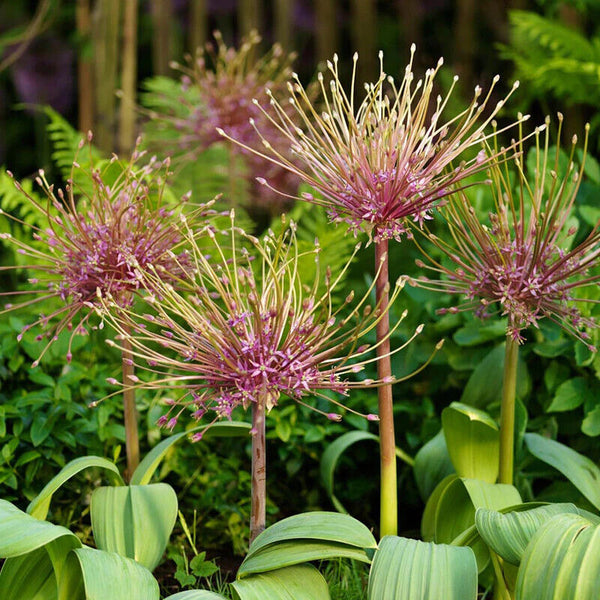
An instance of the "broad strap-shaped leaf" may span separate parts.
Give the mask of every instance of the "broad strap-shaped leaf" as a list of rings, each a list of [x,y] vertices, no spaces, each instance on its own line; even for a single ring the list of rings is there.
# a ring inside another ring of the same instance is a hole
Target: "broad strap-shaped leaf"
[[[600,596],[600,526],[592,523],[584,517],[572,514],[563,514],[554,517],[542,525],[532,538],[523,555],[517,579],[515,600],[597,600]]]
[[[249,423],[234,421],[224,421],[209,425],[205,425],[194,428],[188,431],[170,436],[160,442],[145,456],[136,469],[130,481],[131,485],[141,485],[148,484],[160,463],[173,444],[192,433],[205,430],[204,437],[230,437],[248,435],[251,428]]]
[[[0,499],[0,558],[7,558],[24,555],[63,537],[73,538],[75,546],[80,546],[81,544],[76,536],[66,528],[45,521],[41,521],[22,511],[7,501]]]
[[[135,560],[148,569],[153,570],[159,562],[164,552],[177,517],[177,498],[173,489],[166,483],[97,488],[92,494],[91,503],[91,518],[94,538],[99,549],[117,553]]]
[[[537,458],[558,470],[591,502],[594,507],[600,510],[600,470],[591,460],[565,445],[534,433],[527,433],[524,437],[527,448]]]
[[[231,585],[237,600],[330,600],[330,595],[326,581],[316,568],[308,564],[302,564],[251,576],[235,581]]]
[[[54,569],[50,557],[43,546],[25,555],[7,559],[4,563],[0,572],[0,599],[5,600],[55,600],[57,596],[57,583]]]
[[[489,547],[506,561],[514,565],[519,565],[526,547],[533,536],[542,525],[557,515],[569,513],[583,516],[581,511],[574,504],[566,503],[556,503],[542,506],[523,511],[513,511],[506,513],[480,508],[476,511],[475,520],[478,532]]]
[[[458,402],[454,402],[442,411],[442,424],[448,452],[457,474],[461,477],[482,480],[493,484],[497,480],[499,467],[499,429],[494,420],[485,412]]]
[[[0,597],[4,600],[21,600],[28,597],[34,600],[49,600],[57,597],[57,580],[61,575],[67,554],[73,549],[81,546],[79,539],[67,529],[32,517],[5,500],[0,500],[0,558],[6,558],[0,576]]]
[[[436,544],[392,536],[385,536],[381,541],[378,549],[375,554],[369,577],[368,600],[475,600],[477,596],[477,566],[474,554],[470,548]]]
[[[149,571],[133,560],[114,553],[84,547],[73,550],[68,556],[65,567],[65,571],[59,583],[58,600],[159,600],[159,587],[157,582]]]
[[[316,511],[295,515],[279,521],[262,532],[251,544],[247,558],[269,545],[286,541],[301,540],[318,540],[330,542],[335,542],[362,549],[373,549],[377,547],[376,541],[369,529],[359,521],[350,516],[334,512],[322,511]]]
[[[455,472],[455,470],[449,455],[443,430],[440,430],[437,434],[422,447],[416,454],[413,469],[418,489],[423,500],[427,501],[435,488],[445,477]]]
[[[64,483],[83,470],[90,468],[100,468],[106,471],[109,481],[114,485],[125,485],[115,464],[101,457],[95,456],[85,456],[73,460],[66,464],[55,477],[49,481],[43,489],[34,500],[32,500],[27,509],[27,513],[43,521],[47,515],[52,496]]]
[[[340,458],[349,447],[359,442],[367,440],[373,441],[379,444],[379,436],[366,431],[355,430],[346,433],[339,437],[326,448],[321,458],[320,471],[322,483],[332,502],[335,507],[340,513],[349,513],[334,493],[334,475],[337,464]],[[411,466],[414,464],[414,460],[401,449],[396,447],[396,456]]]
[[[246,577],[253,574],[270,571],[315,560],[323,560],[341,558],[347,558],[363,562],[370,563],[371,559],[365,550],[344,544],[332,542],[301,540],[271,544],[252,554],[244,560],[237,573],[238,578]]]
[[[226,597],[211,591],[203,590],[189,590],[170,595],[163,600],[227,600]]]

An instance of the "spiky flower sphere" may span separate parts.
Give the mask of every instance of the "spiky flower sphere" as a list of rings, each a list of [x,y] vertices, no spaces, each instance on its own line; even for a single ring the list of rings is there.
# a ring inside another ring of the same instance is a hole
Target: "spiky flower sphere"
[[[154,388],[174,387],[181,394],[161,423],[173,427],[185,407],[191,407],[193,418],[198,420],[211,410],[215,419],[228,418],[237,406],[247,408],[261,400],[269,411],[284,395],[304,405],[306,396],[317,395],[339,404],[322,391],[329,390],[345,395],[351,387],[378,386],[382,381],[373,380],[351,381],[346,376],[359,372],[372,358],[364,358],[374,347],[359,344],[360,338],[375,327],[381,315],[377,306],[373,311],[367,303],[370,290],[355,304],[351,293],[338,309],[334,309],[333,293],[342,280],[345,271],[333,278],[330,271],[320,271],[310,287],[301,282],[301,264],[310,259],[319,262],[319,245],[306,252],[299,251],[293,223],[277,235],[270,233],[260,241],[235,227],[232,216],[231,228],[221,233],[206,231],[215,241],[214,253],[208,257],[196,243],[196,236],[189,230],[187,236],[195,267],[176,288],[161,277],[162,266],[140,273],[140,280],[152,291],[145,298],[149,311],[141,316],[127,310],[112,317],[119,334],[116,344],[124,340],[132,346],[137,368],[158,372],[158,378],[148,382],[124,382],[124,386],[133,385]],[[252,247],[250,252],[239,248],[236,235]],[[401,286],[399,281],[392,293],[392,301],[396,298]],[[337,420],[340,416],[333,411],[327,417]],[[326,291],[318,291],[324,278]],[[180,291],[187,287],[187,295]]]
[[[255,97],[264,102],[268,101],[266,89],[276,98],[287,96],[286,85],[292,74],[291,66],[296,54],[286,54],[277,43],[262,57],[256,57],[261,39],[255,30],[243,40],[239,50],[226,46],[219,31],[215,31],[216,48],[211,44],[207,44],[207,50],[199,53],[189,66],[172,65],[183,73],[181,87],[177,92],[177,98],[157,99],[146,96],[154,106],[150,113],[155,129],[156,144],[164,152],[165,148],[181,161],[195,161],[200,154],[215,144],[223,141],[216,128],[222,128],[234,132],[236,138],[249,145],[260,144],[259,138],[249,121],[253,119],[260,123],[274,145],[285,155],[289,151],[287,141],[252,102]],[[245,180],[250,189],[250,203],[278,213],[285,208],[286,202],[283,197],[257,184],[256,176],[266,176],[289,194],[295,194],[300,180],[287,170],[237,146],[232,146],[232,164],[241,157],[244,167],[229,175]],[[232,191],[225,190],[225,197]]]
[[[573,247],[573,238],[578,229],[572,223],[575,201],[582,177],[587,146],[587,126],[583,155],[579,167],[574,161],[577,140],[574,136],[566,167],[561,170],[559,142],[554,149],[549,148],[549,118],[546,125],[536,130],[535,172],[527,175],[521,153],[515,155],[516,187],[507,163],[504,169],[496,164],[491,168],[495,206],[487,224],[481,223],[467,197],[463,195],[456,196],[444,211],[453,241],[452,245],[426,232],[427,237],[455,264],[453,268],[429,258],[419,264],[447,277],[443,281],[417,280],[417,285],[464,295],[467,302],[441,312],[473,310],[482,318],[497,313],[508,317],[508,332],[515,341],[523,342],[522,332],[530,326],[537,327],[541,319],[548,318],[595,350],[585,329],[598,326],[594,319],[583,315],[576,304],[596,301],[577,296],[577,289],[599,284],[600,275],[592,269],[600,263],[600,229],[596,226],[583,241]],[[559,115],[558,139],[560,143],[563,115]]]
[[[141,155],[136,151],[128,163],[120,162],[115,155],[112,160],[94,164],[90,151],[87,167],[74,162],[65,190],[49,185],[42,170],[36,180],[47,198],[44,202],[27,193],[18,182],[16,188],[27,197],[30,205],[40,213],[40,219],[47,224],[42,227],[32,227],[31,241],[6,233],[0,234],[0,239],[30,259],[29,264],[2,267],[3,270],[25,269],[30,276],[26,290],[2,292],[2,296],[19,298],[33,295],[33,299],[6,305],[3,313],[39,302],[41,310],[49,306],[51,311],[25,327],[19,338],[27,330],[37,327],[41,329],[38,339],[49,338],[49,342],[35,361],[34,366],[62,330],[72,331],[66,360],[71,360],[71,343],[76,333],[84,334],[89,319],[99,305],[97,296],[110,294],[118,307],[129,306],[140,287],[138,273],[149,265],[161,266],[161,272],[170,277],[178,276],[187,265],[187,254],[180,249],[181,237],[175,224],[179,218],[181,202],[169,204],[164,196],[169,161],[160,162],[152,159],[144,167],[136,164]],[[1,213],[15,221],[20,219],[3,212]]]
[[[254,104],[262,109],[262,118],[253,122],[262,139],[263,147],[261,155],[293,173],[317,191],[320,197],[304,194],[303,199],[326,206],[333,221],[346,221],[355,232],[366,231],[376,241],[393,238],[399,240],[411,232],[406,220],[423,221],[430,218],[431,210],[444,198],[466,182],[467,178],[485,168],[493,158],[481,152],[473,158],[458,163],[467,148],[480,145],[490,135],[484,131],[515,88],[483,116],[499,77],[494,79],[486,95],[477,87],[470,105],[461,113],[453,117],[445,117],[447,105],[458,78],[456,76],[447,95],[433,99],[435,79],[443,63],[442,59],[415,83],[412,67],[415,45],[411,49],[411,58],[399,87],[393,78],[383,71],[382,52],[380,76],[376,83],[367,85],[364,100],[356,106],[354,85],[358,56],[354,54],[354,67],[350,94],[345,92],[339,78],[337,56],[328,64],[330,89],[327,93],[324,74],[318,73],[324,103],[322,109],[315,107],[295,74],[289,86],[289,104],[269,93],[270,108],[258,97]],[[273,126],[286,138],[294,156],[290,158],[276,149],[269,136]],[[260,147],[240,137],[235,130],[222,127],[221,134],[258,153]],[[260,180],[269,188],[280,189],[265,175]],[[295,119],[290,117],[290,105],[296,110]],[[263,126],[265,118],[271,123],[268,129]]]

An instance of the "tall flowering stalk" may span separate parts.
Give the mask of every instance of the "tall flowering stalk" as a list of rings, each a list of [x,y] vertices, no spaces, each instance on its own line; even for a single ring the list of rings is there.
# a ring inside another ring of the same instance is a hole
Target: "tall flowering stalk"
[[[577,289],[598,285],[600,274],[592,269],[600,263],[600,227],[596,226],[582,242],[573,247],[573,239],[576,229],[569,224],[583,172],[589,127],[586,128],[583,156],[579,167],[574,161],[577,138],[573,138],[566,167],[561,169],[559,150],[563,116],[559,114],[558,141],[555,150],[549,147],[549,120],[535,131],[536,149],[534,174],[525,173],[522,142],[513,158],[516,174],[516,187],[508,163],[502,165],[492,164],[491,170],[494,210],[489,215],[489,222],[482,224],[465,194],[455,196],[444,211],[453,243],[451,244],[425,231],[427,236],[456,266],[451,267],[434,260],[429,256],[418,264],[446,277],[441,280],[420,279],[417,284],[427,288],[463,295],[465,302],[441,312],[473,311],[482,318],[497,314],[508,317],[501,419],[500,477],[501,483],[513,483],[514,411],[518,346],[526,341],[523,332],[530,327],[537,327],[540,319],[550,319],[588,346],[591,351],[596,351],[586,330],[598,326],[594,319],[583,314],[578,304],[597,301],[577,296]]]
[[[253,118],[269,131],[269,137],[282,153],[287,153],[287,142],[262,114],[252,101],[255,97],[267,102],[266,88],[275,98],[283,98],[287,93],[286,85],[292,74],[291,65],[295,57],[294,53],[286,54],[278,44],[256,60],[257,47],[262,38],[254,30],[242,42],[238,50],[225,44],[219,31],[214,32],[216,46],[208,43],[206,51],[199,51],[195,59],[187,65],[173,64],[182,74],[181,86],[176,96],[163,98],[146,94],[146,105],[154,104],[149,113],[151,120],[149,132],[155,140],[151,141],[162,152],[170,152],[181,162],[197,161],[199,155],[215,144],[224,141],[216,131],[219,126],[233,132],[236,138],[249,145],[259,144],[259,137],[248,121]],[[289,171],[235,145],[230,147],[228,189],[224,193],[232,204],[240,194],[240,179],[249,187],[251,209],[278,213],[286,206],[283,197],[257,184],[257,175],[267,176],[290,195],[296,192],[299,179]],[[240,169],[240,158],[243,165]]]
[[[263,129],[258,121],[253,122],[262,139],[262,152],[237,138],[234,131],[220,130],[222,134],[295,174],[319,194],[304,193],[303,199],[326,207],[333,222],[346,222],[354,233],[366,232],[375,243],[376,267],[376,299],[384,315],[377,326],[379,377],[384,380],[391,375],[389,353],[389,321],[387,315],[389,269],[387,260],[389,240],[412,236],[408,222],[415,221],[422,225],[449,194],[467,185],[467,178],[479,172],[496,158],[481,152],[471,159],[459,160],[465,150],[483,143],[489,136],[485,130],[517,85],[483,117],[499,77],[495,77],[486,95],[478,86],[469,106],[461,113],[444,121],[447,104],[457,81],[456,76],[447,96],[434,98],[434,82],[443,61],[427,71],[424,78],[415,82],[412,66],[415,49],[413,44],[409,63],[399,85],[383,71],[382,53],[380,75],[375,84],[367,85],[364,100],[358,105],[355,100],[356,53],[350,93],[346,94],[339,80],[337,55],[328,66],[331,81],[327,92],[322,72],[318,77],[323,99],[323,110],[315,107],[297,77],[288,86],[290,96],[288,104],[283,104],[270,93],[270,107],[262,107],[259,99],[255,100],[265,118],[287,139],[293,155],[292,159],[279,152],[269,139],[269,130]],[[397,534],[397,492],[395,442],[391,384],[379,387],[380,446],[381,454],[381,535]],[[270,189],[276,189],[277,184],[264,177],[259,180]],[[289,104],[297,111],[295,120],[289,117]],[[299,117],[302,127],[295,125]]]
[[[36,180],[45,195],[45,201],[39,201],[15,181],[16,187],[39,213],[46,226],[31,226],[32,239],[27,241],[7,233],[0,234],[0,239],[30,260],[29,264],[0,267],[4,270],[24,269],[29,274],[28,285],[24,290],[2,291],[0,295],[11,300],[0,314],[39,304],[41,310],[50,309],[35,321],[26,325],[18,336],[19,341],[27,330],[38,329],[37,340],[48,340],[32,366],[36,367],[48,349],[63,331],[70,331],[66,362],[72,359],[72,343],[75,335],[85,335],[89,327],[103,327],[93,317],[99,305],[98,296],[110,294],[118,311],[131,305],[140,286],[138,273],[150,264],[175,277],[187,264],[186,254],[180,252],[181,237],[175,224],[178,219],[179,206],[169,207],[165,200],[165,182],[169,163],[152,160],[145,166],[138,166],[139,152],[135,152],[129,163],[119,163],[116,157],[103,163],[101,168],[93,164],[90,150],[90,167],[83,167],[74,161],[70,178],[64,191],[49,184],[41,170]],[[126,390],[123,395],[128,473],[132,474],[139,461],[139,446],[134,391]],[[133,363],[129,350],[125,347],[123,351],[123,373],[128,377],[132,375]],[[0,211],[4,215],[26,227],[30,227],[14,216]]]
[[[376,359],[367,355],[382,343],[361,345],[359,340],[379,323],[383,316],[380,305],[368,306],[369,289],[357,302],[351,292],[337,309],[332,296],[342,282],[347,267],[335,277],[320,265],[318,244],[306,252],[299,251],[293,222],[278,235],[268,234],[260,241],[235,227],[232,210],[231,228],[221,234],[207,228],[205,233],[214,240],[214,252],[207,257],[205,247],[199,247],[197,234],[187,231],[193,269],[175,286],[161,278],[161,267],[140,273],[140,281],[151,290],[145,299],[150,311],[138,315],[134,310],[119,311],[113,319],[119,332],[118,346],[131,345],[138,367],[155,372],[155,380],[136,384],[145,388],[176,388],[179,397],[160,422],[171,429],[187,409],[193,420],[230,418],[236,408],[253,409],[251,541],[264,529],[266,488],[265,414],[286,397],[305,406],[307,397],[316,396],[334,404],[334,411],[327,413],[311,407],[331,420],[339,420],[344,407],[334,396],[325,394],[326,389],[344,397],[354,387],[378,386],[393,381],[393,377],[353,381],[348,378]],[[301,266],[306,260],[317,261],[317,275],[312,284],[306,285],[301,278]],[[400,280],[391,293],[391,301],[395,300],[402,286]],[[251,252],[239,247],[238,235],[251,247]],[[367,419],[376,420],[376,415],[364,415]]]

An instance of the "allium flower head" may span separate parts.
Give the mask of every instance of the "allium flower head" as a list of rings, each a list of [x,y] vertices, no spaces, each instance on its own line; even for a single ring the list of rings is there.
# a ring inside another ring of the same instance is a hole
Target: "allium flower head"
[[[428,238],[456,265],[453,269],[431,259],[418,265],[446,275],[447,279],[442,281],[419,280],[420,285],[463,295],[467,302],[441,312],[454,312],[473,309],[482,318],[495,312],[508,317],[508,331],[514,340],[523,342],[522,331],[532,325],[536,327],[541,318],[550,318],[595,351],[584,328],[597,326],[592,318],[584,316],[577,306],[578,302],[595,302],[577,296],[577,289],[598,284],[600,277],[593,269],[600,261],[600,230],[597,225],[582,242],[573,247],[573,239],[577,229],[572,223],[573,210],[583,171],[587,141],[587,126],[583,156],[579,167],[574,161],[577,138],[573,138],[569,159],[562,174],[559,162],[559,143],[554,150],[549,148],[549,118],[546,124],[535,131],[536,147],[534,180],[528,179],[520,152],[514,158],[517,174],[516,191],[507,162],[504,169],[496,164],[491,168],[495,206],[487,224],[481,223],[465,195],[459,195],[446,207],[445,214],[454,244],[449,244],[429,233]],[[559,115],[558,141],[562,124],[562,115]]]
[[[189,66],[172,65],[183,73],[181,87],[177,97],[149,112],[155,126],[168,133],[174,155],[186,151],[185,160],[196,160],[199,154],[215,144],[223,141],[216,128],[224,128],[235,133],[235,137],[249,145],[257,145],[261,141],[248,120],[253,119],[259,122],[274,146],[284,153],[288,150],[287,141],[252,102],[253,98],[258,98],[262,101],[268,101],[266,90],[276,98],[283,98],[287,93],[286,85],[292,74],[291,66],[296,54],[286,54],[277,43],[262,57],[254,59],[261,39],[255,30],[243,40],[239,50],[226,46],[219,31],[215,31],[216,48],[208,43],[206,52],[199,52],[196,58]],[[257,185],[256,180],[257,175],[267,176],[289,194],[295,193],[299,183],[297,177],[288,171],[238,146],[232,146],[234,157],[242,155],[245,167],[234,175],[245,177],[251,187],[252,202],[267,208],[282,207],[285,203],[283,197]],[[157,139],[163,152],[165,149],[165,138],[159,134]]]
[[[259,240],[237,229],[232,219],[231,229],[218,233],[206,231],[215,241],[215,253],[208,258],[194,242],[194,235],[188,233],[195,268],[177,289],[160,277],[160,267],[140,275],[152,291],[145,299],[149,312],[138,316],[130,310],[113,317],[120,336],[131,344],[138,368],[159,372],[157,380],[137,383],[140,387],[178,388],[182,396],[160,422],[172,428],[186,406],[192,409],[192,417],[198,420],[211,410],[215,419],[228,418],[237,406],[247,408],[261,399],[269,410],[284,396],[303,404],[307,396],[316,395],[338,404],[322,391],[329,390],[345,395],[351,387],[377,386],[383,382],[376,380],[351,381],[347,376],[357,373],[372,359],[365,358],[375,345],[359,345],[360,338],[375,327],[381,315],[377,307],[373,309],[367,304],[370,290],[356,303],[349,294],[340,308],[334,309],[332,294],[343,278],[343,272],[334,278],[329,270],[321,270],[310,287],[302,283],[299,265],[308,258],[319,262],[319,245],[307,252],[299,252],[293,223],[278,235],[271,233]],[[237,234],[252,246],[251,253],[236,245]],[[324,277],[326,282],[325,292],[319,292],[319,280]],[[393,301],[402,285],[399,281],[392,293]],[[180,293],[186,283],[190,289],[188,295]],[[338,413],[328,413],[327,417],[338,420]],[[177,405],[178,414],[171,416]]]
[[[442,59],[416,83],[412,68],[415,45],[400,85],[383,71],[383,58],[380,52],[381,71],[377,83],[367,85],[364,100],[356,107],[354,86],[358,55],[354,54],[354,66],[350,93],[346,94],[339,79],[337,54],[328,65],[330,80],[328,93],[322,72],[318,76],[323,98],[323,110],[314,106],[296,75],[288,87],[291,96],[287,104],[268,92],[271,108],[264,108],[260,97],[254,103],[262,108],[263,118],[253,122],[262,139],[264,156],[296,174],[318,192],[321,199],[305,193],[302,198],[326,206],[333,221],[346,221],[355,232],[367,231],[376,241],[393,238],[399,240],[411,231],[406,224],[407,219],[422,222],[430,217],[431,209],[467,178],[485,167],[492,158],[481,152],[475,158],[455,164],[466,149],[479,144],[487,138],[485,130],[517,85],[482,118],[499,77],[495,77],[486,95],[477,87],[470,105],[461,113],[444,121],[447,104],[457,81],[456,76],[447,96],[434,98],[434,80],[443,63]],[[290,159],[271,144],[270,131],[262,126],[265,116],[287,139],[294,157]],[[236,134],[235,129],[222,128],[222,135],[258,152],[258,148]],[[267,187],[277,189],[277,184],[265,175],[261,180]],[[296,118],[290,118],[289,104],[296,110]]]
[[[2,292],[5,297],[34,297],[23,302],[5,305],[5,312],[40,302],[41,310],[46,302],[52,310],[24,328],[23,332],[37,326],[41,329],[38,339],[49,338],[49,342],[36,361],[35,365],[60,332],[66,328],[72,332],[66,360],[71,360],[71,344],[74,334],[86,334],[86,325],[98,304],[97,295],[111,294],[118,306],[129,306],[140,285],[138,272],[149,264],[161,267],[163,273],[178,276],[186,264],[186,255],[177,249],[182,239],[175,224],[178,219],[179,207],[165,203],[165,181],[168,169],[168,161],[161,162],[151,159],[145,167],[135,165],[140,156],[137,150],[128,164],[119,163],[116,156],[101,169],[93,165],[87,169],[74,162],[70,178],[64,191],[49,185],[42,170],[36,180],[46,196],[46,202],[41,202],[25,192],[20,183],[14,183],[48,224],[44,227],[32,227],[32,238],[29,242],[8,233],[0,234],[0,238],[31,260],[28,265],[9,266],[2,269],[26,269],[32,276],[28,281],[30,285],[26,290]],[[15,220],[19,219],[1,211],[4,215]]]

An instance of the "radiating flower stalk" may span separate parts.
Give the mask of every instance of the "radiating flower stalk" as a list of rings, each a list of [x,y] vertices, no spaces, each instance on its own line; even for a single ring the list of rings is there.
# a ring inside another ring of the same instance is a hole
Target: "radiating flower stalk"
[[[19,253],[31,259],[29,264],[2,267],[2,270],[23,269],[31,275],[26,289],[2,292],[1,296],[28,299],[6,305],[0,314],[33,305],[51,308],[36,321],[25,326],[18,336],[19,341],[30,329],[38,329],[37,341],[48,340],[33,364],[34,368],[63,331],[70,331],[66,361],[71,362],[74,335],[86,335],[89,326],[103,328],[104,320],[97,322],[92,318],[99,306],[98,295],[112,295],[116,311],[131,306],[140,287],[138,273],[150,264],[175,277],[187,263],[186,253],[180,250],[181,238],[177,225],[181,204],[169,206],[165,199],[165,189],[169,160],[162,162],[151,159],[146,166],[137,165],[141,154],[136,150],[128,163],[119,162],[116,156],[95,166],[90,148],[90,158],[73,163],[71,174],[64,191],[49,184],[41,170],[36,180],[45,195],[45,201],[40,201],[26,192],[18,182],[14,184],[46,222],[48,226],[39,227],[27,225],[15,216],[2,212],[5,216],[32,230],[32,240],[28,242],[7,233],[0,234],[0,238]],[[134,390],[125,390],[123,395],[128,475],[132,474],[139,461],[139,444]],[[128,350],[124,346],[122,358],[123,372],[131,374],[133,362]]]
[[[258,99],[254,101],[273,127],[288,140],[293,155],[291,159],[279,152],[270,141],[268,131],[257,120],[253,123],[262,139],[263,149],[259,150],[236,136],[235,131],[220,130],[221,134],[295,174],[315,190],[316,194],[304,193],[302,199],[326,207],[332,222],[346,222],[354,233],[365,232],[375,244],[376,264],[376,300],[383,314],[387,316],[388,241],[413,236],[408,222],[414,221],[421,225],[432,217],[433,210],[444,203],[447,196],[473,183],[468,178],[486,168],[491,161],[498,160],[503,151],[488,156],[483,150],[470,159],[461,159],[466,150],[483,143],[498,132],[486,133],[486,129],[518,84],[514,85],[508,95],[487,111],[498,76],[493,81],[486,95],[477,87],[470,105],[454,118],[442,119],[458,78],[454,78],[452,85],[446,96],[433,99],[435,78],[443,63],[442,59],[416,83],[412,68],[415,49],[413,44],[410,61],[399,85],[383,71],[383,58],[380,52],[380,75],[376,83],[365,86],[366,93],[362,103],[355,105],[356,53],[354,59],[351,91],[347,95],[339,79],[337,55],[328,65],[330,79],[328,92],[321,72],[318,77],[323,101],[323,109],[315,107],[297,77],[289,85],[289,103],[296,111],[302,126],[289,116],[289,107],[270,94],[270,107],[263,107]],[[391,384],[379,387],[381,474],[381,517],[380,536],[398,533],[398,520],[395,441]],[[384,315],[377,326],[379,377],[384,380],[392,374],[389,356],[389,319]],[[277,184],[264,177],[259,180],[270,189],[277,189]]]
[[[452,240],[447,242],[425,230],[426,237],[456,266],[450,267],[434,259],[423,250],[425,261],[419,261],[418,265],[446,278],[438,280],[421,279],[414,282],[423,287],[462,295],[466,300],[457,306],[445,309],[440,312],[474,311],[481,319],[499,314],[508,318],[501,415],[500,483],[513,483],[514,424],[518,346],[526,341],[523,332],[530,327],[538,327],[540,319],[550,319],[595,352],[588,329],[597,327],[596,319],[581,312],[580,306],[598,301],[577,295],[577,290],[599,284],[600,275],[594,268],[600,264],[600,227],[596,226],[583,241],[573,247],[573,239],[577,231],[570,220],[583,174],[589,127],[586,127],[583,154],[579,166],[575,161],[577,138],[573,137],[566,167],[560,169],[560,139],[563,119],[560,113],[556,149],[550,149],[550,120],[535,130],[535,173],[526,173],[523,162],[524,150],[522,139],[511,161],[516,172],[516,186],[508,161],[502,165],[492,164],[490,170],[494,200],[494,209],[487,224],[481,222],[467,196],[463,194],[455,196],[444,211]]]
[[[291,66],[296,53],[286,54],[277,43],[263,56],[255,59],[261,38],[256,31],[251,32],[242,42],[238,50],[225,44],[220,31],[214,33],[216,44],[208,43],[204,52],[199,49],[197,56],[186,65],[175,64],[171,65],[183,74],[178,98],[158,99],[159,103],[149,112],[155,132],[157,151],[173,153],[175,161],[184,162],[197,161],[200,154],[215,144],[224,142],[216,130],[219,126],[232,132],[236,138],[249,145],[258,145],[259,139],[248,119],[256,119],[266,129],[273,144],[284,154],[288,151],[287,142],[254,105],[251,99],[256,98],[267,101],[266,88],[277,98],[283,98],[287,93],[286,85],[291,76]],[[288,206],[283,197],[257,184],[257,175],[266,176],[289,194],[295,193],[298,187],[298,178],[287,170],[237,146],[228,144],[229,158],[228,188],[224,193],[229,202],[235,205],[241,194],[240,183],[249,187],[250,199],[248,209],[254,212],[279,213]]]
[[[158,389],[173,388],[177,398],[171,400],[169,413],[161,418],[161,423],[172,429],[187,410],[194,421],[209,419],[209,423],[231,416],[235,408],[252,409],[252,502],[250,531],[252,540],[264,529],[266,492],[265,415],[285,397],[307,407],[307,397],[314,396],[335,405],[332,413],[309,407],[332,420],[339,420],[344,411],[356,412],[343,405],[335,396],[346,396],[352,388],[380,386],[394,381],[393,377],[356,380],[348,379],[377,359],[368,355],[386,340],[371,344],[360,344],[360,339],[378,325],[383,315],[380,304],[372,308],[368,303],[371,288],[356,302],[351,292],[337,308],[332,296],[342,282],[349,264],[335,277],[320,262],[318,243],[307,251],[299,251],[293,222],[283,227],[280,234],[268,233],[261,241],[236,227],[232,210],[230,229],[220,232],[208,228],[203,232],[214,240],[212,256],[205,255],[206,248],[198,244],[199,234],[187,229],[186,236],[193,266],[175,286],[161,276],[162,266],[139,272],[140,282],[151,290],[145,300],[150,311],[140,314],[130,308],[110,314],[119,335],[115,344],[122,348],[129,343],[138,368],[154,372],[154,380],[136,382],[135,387]],[[316,261],[317,275],[309,287],[301,280],[301,264],[307,260]],[[394,302],[404,282],[399,280],[391,292],[390,302]],[[108,295],[104,302],[109,309],[113,301]],[[378,420],[376,415],[362,415],[371,420]],[[201,439],[203,433],[195,433],[193,439]]]

